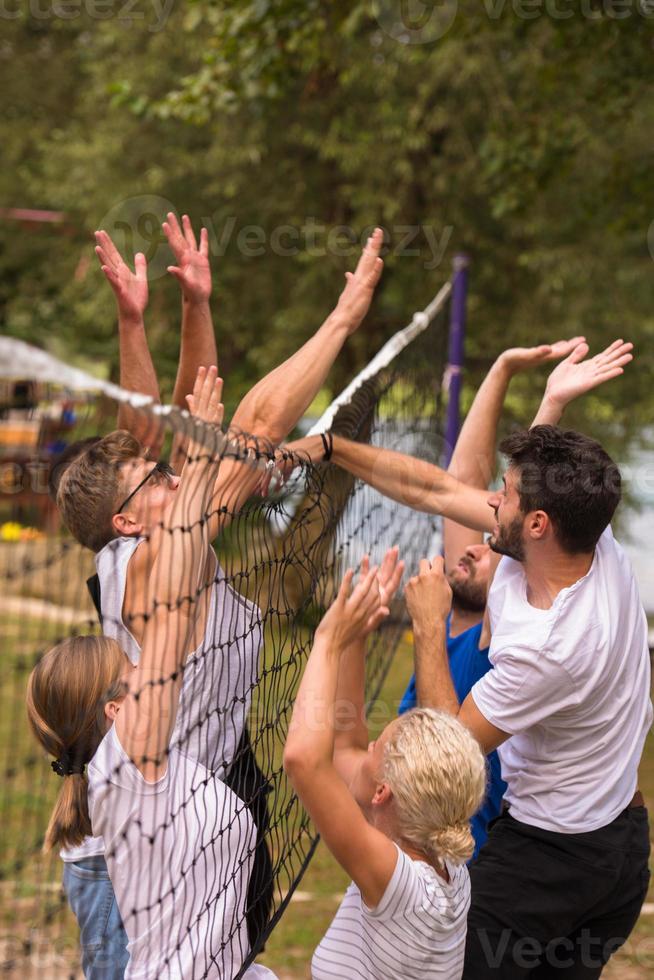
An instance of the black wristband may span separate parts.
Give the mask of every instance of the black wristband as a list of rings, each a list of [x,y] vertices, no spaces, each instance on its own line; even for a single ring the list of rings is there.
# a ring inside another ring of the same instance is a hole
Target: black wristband
[[[324,449],[323,462],[327,462],[331,459],[333,452],[333,436],[330,430],[328,432],[320,434]]]

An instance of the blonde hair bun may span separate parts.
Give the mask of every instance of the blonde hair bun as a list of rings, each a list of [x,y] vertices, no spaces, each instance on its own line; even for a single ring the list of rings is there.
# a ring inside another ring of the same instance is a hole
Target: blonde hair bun
[[[445,858],[457,865],[470,859],[475,849],[469,822],[480,806],[485,795],[487,779],[486,760],[477,741],[468,729],[454,717],[431,708],[416,708],[401,716],[395,724],[384,747],[383,777],[392,791],[399,838],[421,851],[430,860],[441,861]]]
[[[442,858],[447,860],[456,865],[465,863],[472,857],[475,845],[469,822],[443,829],[436,830],[431,836],[432,849]]]

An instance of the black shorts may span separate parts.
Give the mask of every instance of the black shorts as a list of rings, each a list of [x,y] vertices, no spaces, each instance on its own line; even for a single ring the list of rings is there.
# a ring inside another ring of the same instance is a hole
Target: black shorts
[[[643,806],[626,809],[609,825],[593,832],[567,835],[544,830],[516,821],[507,811],[492,824],[489,839],[470,869],[472,892],[463,980],[522,980],[527,977],[540,980],[589,980],[599,977],[610,956],[625,942],[636,922],[649,885],[648,861],[650,848],[647,810]]]

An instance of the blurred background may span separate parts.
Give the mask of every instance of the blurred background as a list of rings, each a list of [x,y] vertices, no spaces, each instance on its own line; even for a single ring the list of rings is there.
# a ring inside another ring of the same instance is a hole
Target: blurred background
[[[104,226],[129,260],[141,249],[148,259],[151,290],[146,322],[164,399],[172,393],[179,343],[179,290],[165,270],[171,259],[159,224],[170,209],[208,227],[214,277],[213,307],[227,405],[232,408],[249,386],[309,336],[329,312],[370,228],[379,223],[386,231],[386,268],[371,314],[340,357],[320,400],[323,406],[449,277],[454,254],[465,252],[470,259],[464,410],[494,357],[504,348],[584,334],[595,352],[617,337],[634,341],[636,359],[625,375],[573,407],[565,422],[599,438],[624,468],[627,496],[618,524],[635,564],[646,607],[654,622],[653,532],[654,474],[654,264],[653,95],[654,5],[650,0],[434,0],[28,0],[2,0],[0,12],[0,331],[46,349],[69,363],[117,381],[118,357],[115,303],[93,255],[93,230]],[[505,425],[528,422],[542,391],[545,374],[514,380]],[[279,932],[277,967],[289,960],[292,941]],[[298,963],[316,937],[299,941]],[[651,914],[642,936],[654,936]]]

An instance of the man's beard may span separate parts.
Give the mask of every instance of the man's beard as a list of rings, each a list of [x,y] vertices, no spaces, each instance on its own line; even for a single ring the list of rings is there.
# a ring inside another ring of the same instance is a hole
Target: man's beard
[[[490,548],[498,554],[505,555],[519,562],[525,561],[525,553],[522,535],[523,519],[517,516],[508,526],[499,528],[499,532],[496,536],[492,536],[488,542]]]
[[[461,611],[484,613],[487,599],[487,590],[485,585],[476,581],[474,575],[474,570],[469,564],[469,577],[462,582],[452,575],[447,577],[452,590],[453,604]]]
[[[485,609],[487,596],[485,587],[477,583],[471,582],[450,582],[453,599],[453,603],[459,610],[473,612],[483,613]]]

